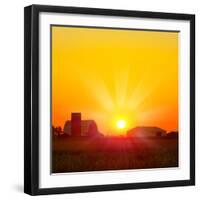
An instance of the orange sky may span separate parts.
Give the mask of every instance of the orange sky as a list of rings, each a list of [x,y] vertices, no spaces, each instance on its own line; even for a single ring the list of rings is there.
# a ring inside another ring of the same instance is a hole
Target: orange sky
[[[165,129],[169,131],[178,129],[178,33],[172,32],[139,31],[133,30],[98,29],[94,28],[63,27],[53,27],[52,28],[52,125],[63,127],[65,121],[70,119],[71,112],[82,112],[82,119],[94,119],[96,122],[100,131],[105,134],[114,134],[119,132],[115,125],[117,119],[124,119],[127,124],[126,128],[123,132],[135,126],[157,126]]]

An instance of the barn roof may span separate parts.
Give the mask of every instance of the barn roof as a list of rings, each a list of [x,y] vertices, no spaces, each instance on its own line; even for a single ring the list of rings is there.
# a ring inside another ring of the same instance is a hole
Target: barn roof
[[[95,121],[93,120],[81,120],[81,132],[82,134],[87,133],[90,125],[92,124],[96,125]],[[64,128],[64,132],[70,134],[71,132],[71,122],[72,121],[68,120],[65,122]]]
[[[136,130],[143,130],[152,131],[156,131],[167,132],[163,129],[158,127],[152,126],[138,126],[134,128],[129,130],[129,131]]]
[[[146,136],[149,135],[154,135],[158,133],[166,134],[166,130],[163,129],[158,127],[152,126],[140,126],[133,128],[127,131],[127,134],[130,135],[139,135],[137,134],[145,136],[146,134]]]

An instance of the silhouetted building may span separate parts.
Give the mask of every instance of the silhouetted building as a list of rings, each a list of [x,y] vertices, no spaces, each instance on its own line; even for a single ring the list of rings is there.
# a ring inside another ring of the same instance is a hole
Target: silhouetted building
[[[71,116],[71,121],[69,120],[65,122],[63,130],[64,134],[66,134],[70,136],[88,136],[93,137],[104,136],[98,130],[98,128],[96,122],[93,120],[81,120],[81,113],[72,113]]]
[[[141,138],[148,137],[157,137],[166,136],[166,132],[165,130],[158,127],[146,127],[142,126],[140,127],[136,127],[127,131],[127,136],[138,137],[143,137]]]
[[[74,136],[81,136],[81,113],[71,113],[71,135]]]

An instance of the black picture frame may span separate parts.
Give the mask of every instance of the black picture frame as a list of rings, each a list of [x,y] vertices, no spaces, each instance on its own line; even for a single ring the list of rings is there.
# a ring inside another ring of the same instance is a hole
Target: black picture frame
[[[119,10],[103,9],[92,8],[72,7],[37,5],[33,5],[25,7],[24,12],[24,192],[31,195],[37,195],[54,194],[67,193],[88,192],[103,191],[116,190],[135,189],[165,187],[195,185],[195,15],[189,14],[182,14],[168,13]],[[168,181],[156,182],[133,183],[85,186],[54,188],[45,188],[43,189],[39,188],[39,15],[41,12],[62,13],[67,13],[88,14],[93,15],[116,16],[150,18],[159,19],[182,20],[188,20],[190,24],[190,180],[185,180]]]

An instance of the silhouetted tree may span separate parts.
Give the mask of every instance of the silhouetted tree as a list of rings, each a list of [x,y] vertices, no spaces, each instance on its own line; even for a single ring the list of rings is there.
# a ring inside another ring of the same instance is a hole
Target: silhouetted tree
[[[56,136],[62,135],[62,128],[60,126],[56,127],[52,126],[52,133],[55,137]]]
[[[174,131],[167,133],[166,137],[169,138],[179,139],[178,138],[178,132]]]

